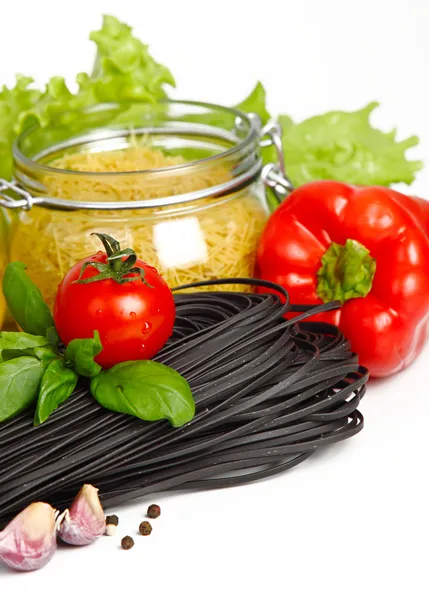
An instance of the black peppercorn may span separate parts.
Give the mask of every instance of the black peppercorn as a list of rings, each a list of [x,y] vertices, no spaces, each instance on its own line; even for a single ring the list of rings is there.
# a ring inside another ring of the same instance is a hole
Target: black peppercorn
[[[161,510],[159,506],[155,504],[153,504],[149,506],[147,510],[147,516],[150,518],[154,519],[159,517],[161,513]]]
[[[117,516],[115,515],[109,515],[111,516],[106,516],[106,526],[109,525],[111,525],[118,526],[119,522],[119,520]]]
[[[146,536],[151,534],[152,530],[152,528],[151,524],[147,521],[143,521],[140,525],[139,527],[139,531],[141,535]]]
[[[132,548],[134,546],[134,542],[133,538],[129,536],[125,536],[121,541],[121,545],[123,549],[127,550]]]

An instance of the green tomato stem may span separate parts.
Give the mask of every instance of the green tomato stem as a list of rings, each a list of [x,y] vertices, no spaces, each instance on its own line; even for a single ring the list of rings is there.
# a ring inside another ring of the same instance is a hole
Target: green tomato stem
[[[107,234],[99,233],[94,233],[91,235],[96,235],[101,241],[105,249],[108,261],[107,264],[94,261],[88,261],[83,264],[78,278],[74,283],[88,284],[94,282],[111,279],[120,284],[128,283],[139,278],[147,287],[153,287],[146,281],[144,268],[134,266],[137,260],[137,255],[131,248],[121,249],[119,242]],[[98,275],[82,279],[83,274],[88,266],[94,267],[98,271]]]

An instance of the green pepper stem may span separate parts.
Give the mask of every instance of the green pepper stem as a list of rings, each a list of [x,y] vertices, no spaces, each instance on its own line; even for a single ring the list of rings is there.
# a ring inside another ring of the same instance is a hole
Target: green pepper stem
[[[376,268],[376,260],[370,256],[369,250],[355,240],[347,239],[344,246],[333,242],[321,258],[322,265],[317,273],[317,294],[323,302],[338,301],[342,303],[350,299],[364,297],[371,291]]]

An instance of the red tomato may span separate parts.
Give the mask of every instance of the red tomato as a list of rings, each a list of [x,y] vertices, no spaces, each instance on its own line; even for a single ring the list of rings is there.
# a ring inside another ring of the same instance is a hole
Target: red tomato
[[[54,318],[56,329],[63,343],[67,345],[73,339],[92,338],[95,329],[99,332],[103,350],[95,359],[104,368],[109,368],[118,363],[126,361],[150,359],[162,348],[172,333],[175,319],[175,306],[172,293],[168,285],[155,268],[138,259],[134,266],[144,269],[147,285],[140,279],[134,279],[121,284],[111,279],[87,283],[77,283],[82,266],[86,262],[95,262],[107,264],[107,254],[103,251],[81,261],[70,270],[59,285],[54,308]],[[100,273],[94,266],[87,266],[81,280],[95,276]]]

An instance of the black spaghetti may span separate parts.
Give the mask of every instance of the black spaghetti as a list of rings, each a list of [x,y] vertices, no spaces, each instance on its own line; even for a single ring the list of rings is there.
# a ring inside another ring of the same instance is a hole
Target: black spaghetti
[[[218,284],[228,283],[261,284],[282,295],[222,292],[198,292],[175,295],[177,315],[173,338],[155,358],[180,372],[190,383],[198,410],[193,421],[175,430],[166,422],[149,423],[105,410],[93,400],[86,387],[82,387],[40,427],[33,427],[31,413],[24,414],[0,426],[0,522],[4,524],[32,501],[43,499],[59,509],[68,506],[83,482],[99,487],[101,501],[107,507],[166,490],[210,489],[252,482],[292,468],[311,456],[317,449],[353,436],[363,428],[363,418],[358,409],[368,377],[367,370],[360,366],[347,341],[335,326],[301,319],[338,307],[336,303],[320,306],[291,306],[286,291],[272,283],[243,279],[209,281]],[[301,314],[289,319],[283,318],[288,311]],[[179,288],[204,286],[204,282]]]

